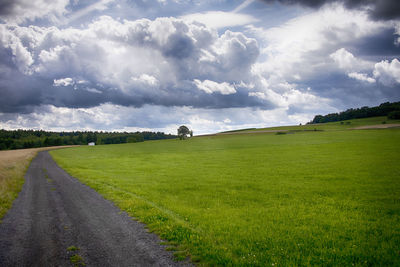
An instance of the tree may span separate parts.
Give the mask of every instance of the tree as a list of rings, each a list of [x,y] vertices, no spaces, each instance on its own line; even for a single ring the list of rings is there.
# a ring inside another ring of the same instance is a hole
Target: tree
[[[187,135],[190,135],[190,130],[185,126],[183,125],[179,127],[177,131],[178,133],[179,139],[181,140],[186,139]]]
[[[397,111],[393,111],[389,113],[387,117],[390,119],[400,119],[400,110],[395,110]]]

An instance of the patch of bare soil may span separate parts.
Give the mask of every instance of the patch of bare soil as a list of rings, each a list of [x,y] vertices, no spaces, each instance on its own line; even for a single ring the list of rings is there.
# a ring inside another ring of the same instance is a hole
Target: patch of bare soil
[[[217,133],[213,134],[197,135],[198,136],[204,137],[207,136],[227,135],[231,135],[246,134],[252,134],[265,133],[269,133],[286,132],[290,132],[287,130],[248,130],[250,131],[245,131],[227,132]]]
[[[351,128],[352,130],[367,129],[384,129],[391,128],[400,127],[400,124],[378,124],[376,125],[371,125],[361,126],[353,128]]]
[[[232,132],[218,133],[215,135],[223,135],[240,134],[246,134],[263,133],[269,133],[284,132],[288,132],[288,130],[251,130],[249,131],[244,131]]]

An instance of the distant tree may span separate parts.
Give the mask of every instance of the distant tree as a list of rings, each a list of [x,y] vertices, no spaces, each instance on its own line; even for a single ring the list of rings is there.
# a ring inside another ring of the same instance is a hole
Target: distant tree
[[[77,140],[78,144],[84,144],[83,135],[81,132],[79,132]]]
[[[190,135],[190,130],[185,126],[183,125],[179,127],[177,131],[179,139],[181,140],[186,139],[187,135]]]
[[[0,143],[0,150],[6,150],[7,148],[6,144],[4,143]]]
[[[387,102],[377,106],[371,108],[366,106],[359,108],[354,109],[352,108],[342,112],[338,113],[331,113],[323,116],[321,115],[316,115],[312,121],[307,124],[322,123],[340,121],[352,119],[365,118],[369,117],[384,116],[388,116],[389,119],[393,119],[395,114],[400,111],[400,102],[395,102],[391,103]]]
[[[191,138],[192,136],[193,138],[193,130],[190,130],[190,134],[189,132]]]
[[[87,138],[86,138],[88,143],[93,142],[97,142],[97,137],[96,133],[88,132],[87,134]]]
[[[393,111],[388,114],[388,118],[391,119],[400,119],[400,110],[395,110],[397,111]]]
[[[115,144],[131,142],[142,142],[148,140],[155,140],[176,138],[176,135],[166,134],[162,132],[137,132],[133,133],[123,132],[106,132],[88,131],[82,132],[78,131],[72,132],[49,132],[34,130],[8,130],[0,129],[0,150],[16,149],[47,146],[54,146],[78,144],[82,145],[91,142],[95,142],[99,144]]]

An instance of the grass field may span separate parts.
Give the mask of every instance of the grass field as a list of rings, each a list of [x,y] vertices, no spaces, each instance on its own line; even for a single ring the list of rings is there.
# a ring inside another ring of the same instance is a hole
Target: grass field
[[[38,151],[46,150],[56,148],[55,147],[51,148],[41,148],[25,149],[4,151],[0,151],[0,220],[9,209],[20,191],[24,182],[24,175],[31,161]]]
[[[292,126],[283,126],[264,128],[242,129],[240,130],[224,132],[225,133],[229,133],[247,131],[251,130],[252,131],[276,130],[299,131],[317,130],[332,131],[341,131],[356,128],[362,126],[371,125],[394,124],[399,124],[400,120],[390,120],[383,116],[381,117],[375,117],[359,119],[355,119],[344,121],[334,122],[315,124],[307,124],[299,126],[298,125]]]
[[[74,148],[50,152],[56,161],[71,174],[90,186],[144,223],[166,240],[178,258],[190,257],[201,265],[231,265],[276,266],[311,265],[338,266],[400,266],[400,129],[368,130],[347,130],[333,129],[322,131],[309,131],[279,135],[272,133],[199,137],[183,141],[176,140],[156,141],[132,144]]]

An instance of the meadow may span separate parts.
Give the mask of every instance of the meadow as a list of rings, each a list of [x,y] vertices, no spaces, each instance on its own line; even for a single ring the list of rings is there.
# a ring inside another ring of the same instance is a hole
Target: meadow
[[[178,140],[151,141],[142,143],[73,148],[51,151],[53,158],[69,173],[94,189],[159,235],[180,260],[190,256],[192,261],[200,265],[287,266],[300,265],[349,266],[369,266],[373,265],[400,266],[400,129],[349,130],[340,123],[332,123],[336,126],[325,125],[324,131],[297,131],[291,134],[262,133],[197,137],[182,141]],[[363,125],[361,121],[355,120],[350,125]],[[292,127],[298,130],[306,126]]]

